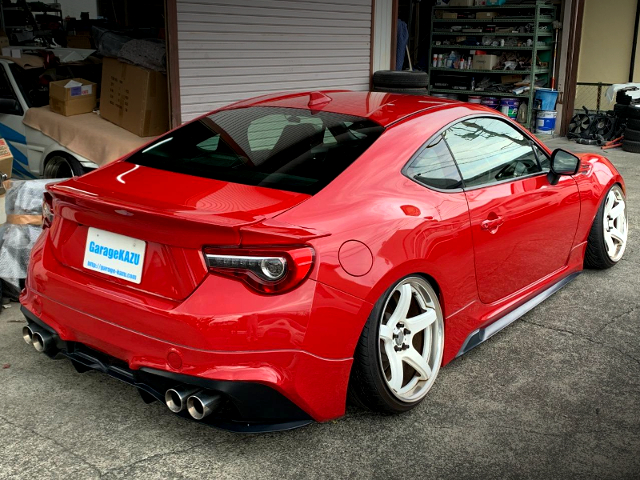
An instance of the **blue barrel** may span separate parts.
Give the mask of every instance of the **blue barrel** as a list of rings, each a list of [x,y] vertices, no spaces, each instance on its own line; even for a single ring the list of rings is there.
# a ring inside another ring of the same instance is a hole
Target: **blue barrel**
[[[545,111],[551,111],[555,110],[555,108],[558,96],[558,91],[550,89],[542,88],[536,90],[535,98],[541,102],[540,110]]]

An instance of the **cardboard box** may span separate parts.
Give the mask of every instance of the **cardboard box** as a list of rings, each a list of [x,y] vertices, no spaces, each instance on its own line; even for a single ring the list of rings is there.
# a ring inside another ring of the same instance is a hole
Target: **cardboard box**
[[[135,134],[142,137],[159,135],[167,131],[169,127],[169,115],[167,81],[166,76],[158,72],[123,63],[113,58],[104,58],[103,65],[100,105],[100,112],[102,117]]]
[[[504,84],[508,84],[520,82],[524,79],[522,75],[502,75],[501,78],[501,83]]]
[[[91,41],[91,37],[83,35],[68,35],[67,38],[67,48],[90,49],[92,48]]]
[[[67,116],[93,112],[96,104],[96,84],[80,78],[70,79],[51,82],[49,85],[50,109],[54,112]],[[68,88],[68,85],[72,82],[82,84]]]
[[[449,5],[449,6],[464,7],[469,7],[474,5],[474,0],[450,0]]]
[[[458,14],[453,12],[443,12],[442,17],[444,19],[456,19],[458,18]]]
[[[5,139],[0,139],[0,172],[7,175],[8,179],[12,177],[13,160],[13,156],[7,143]]]
[[[474,55],[472,63],[473,69],[480,70],[492,70],[497,65],[499,61],[499,57],[496,55]]]
[[[480,12],[476,13],[476,19],[490,19],[494,18],[498,16],[498,13],[496,12]]]

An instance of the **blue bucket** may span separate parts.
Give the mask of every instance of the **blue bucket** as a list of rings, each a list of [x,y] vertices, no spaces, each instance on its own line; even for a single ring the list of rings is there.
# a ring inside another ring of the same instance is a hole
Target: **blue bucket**
[[[559,91],[545,88],[537,89],[536,92],[535,98],[541,102],[540,110],[547,111],[551,111],[555,110],[556,103],[558,96]]]
[[[556,121],[557,117],[557,111],[538,111],[536,125],[536,133],[541,134],[553,134],[555,130]]]

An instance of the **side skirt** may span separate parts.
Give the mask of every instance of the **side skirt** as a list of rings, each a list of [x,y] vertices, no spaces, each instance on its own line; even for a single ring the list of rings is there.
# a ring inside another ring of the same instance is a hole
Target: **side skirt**
[[[456,358],[461,356],[485,341],[518,319],[558,291],[577,277],[582,272],[576,272],[565,277],[539,294],[509,313],[495,321],[486,327],[476,330],[469,335],[462,346]]]

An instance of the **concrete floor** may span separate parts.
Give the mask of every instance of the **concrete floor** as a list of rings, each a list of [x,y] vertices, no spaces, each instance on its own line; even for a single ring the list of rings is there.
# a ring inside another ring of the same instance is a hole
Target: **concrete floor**
[[[134,389],[98,373],[77,374],[68,361],[51,361],[22,342],[20,331],[24,323],[16,304],[0,314],[0,365],[11,365],[0,370],[0,478],[219,478],[554,478],[639,478],[640,474],[640,263],[637,220],[640,216],[640,156],[616,150],[608,154],[625,177],[629,192],[630,240],[626,256],[614,269],[602,272],[587,271],[567,287],[495,337],[443,369],[429,397],[415,411],[399,416],[381,416],[351,408],[345,418],[284,433],[248,436],[227,433],[179,419],[158,403],[145,406]],[[547,143],[580,151],[593,150],[559,139]]]

